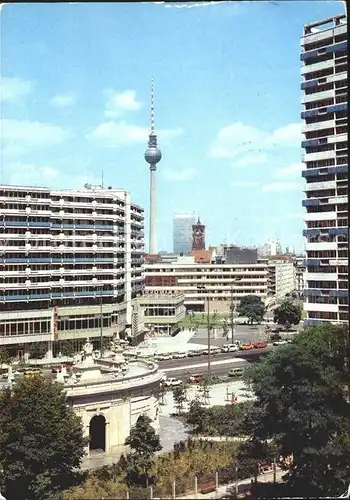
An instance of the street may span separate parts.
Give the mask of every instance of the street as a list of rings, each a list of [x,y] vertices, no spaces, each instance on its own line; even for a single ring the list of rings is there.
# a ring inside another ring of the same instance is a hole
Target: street
[[[266,348],[258,349],[254,349],[247,351],[239,351],[228,353],[219,353],[211,356],[211,362],[227,360],[229,364],[232,359],[238,358],[247,359],[251,359],[266,354],[271,351],[274,347],[270,345]],[[175,359],[160,361],[156,361],[161,370],[170,370],[173,368],[184,367],[188,367],[192,365],[199,365],[203,364],[207,365],[208,357],[207,355],[201,355],[201,356],[181,358],[182,359]]]

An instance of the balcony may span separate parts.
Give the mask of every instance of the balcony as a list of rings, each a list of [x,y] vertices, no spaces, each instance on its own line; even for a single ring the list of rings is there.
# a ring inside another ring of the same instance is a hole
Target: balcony
[[[329,296],[330,295],[332,297],[348,297],[349,293],[349,291],[347,290],[330,290]]]
[[[326,190],[335,189],[336,187],[336,181],[324,181],[322,182],[317,182],[309,183],[305,185],[304,190],[306,192],[313,191],[317,191],[325,189]]]
[[[348,107],[348,105],[346,104],[338,104],[328,107],[327,108],[327,112],[330,113],[334,113],[343,111],[347,111]]]
[[[302,200],[302,206],[305,207],[316,206],[320,204],[320,199],[316,198],[308,198],[310,199]]]
[[[337,242],[317,242],[313,243],[306,243],[306,251],[318,251],[331,250],[335,250],[339,247],[338,246]]]
[[[318,212],[306,213],[304,216],[304,220],[307,221],[316,221],[321,220],[325,221],[330,220],[336,220],[337,218],[337,214],[335,211],[329,212],[320,212],[322,211]]]
[[[330,128],[334,128],[335,126],[335,122],[334,117],[330,118],[330,119],[322,121],[323,122],[318,122],[306,124],[303,125],[303,129],[302,131],[303,133],[316,131],[319,130],[326,130]],[[316,113],[316,114],[312,116],[315,116],[319,113]]]
[[[317,303],[304,302],[303,306],[305,311],[311,311],[338,312],[339,310],[339,305],[337,304]]]
[[[316,161],[328,159],[333,159],[337,156],[335,150],[329,150],[327,151],[323,151],[312,153],[305,153],[303,156],[302,161],[305,163],[313,161]]]
[[[343,173],[347,173],[347,170],[348,166],[346,165],[336,165],[338,166],[328,167],[310,168],[302,171],[302,177],[308,177],[322,175],[330,175]],[[310,185],[312,184],[311,182]]]
[[[338,275],[337,273],[333,273],[309,272],[307,271],[304,276],[305,281],[337,281],[338,279]]]
[[[349,235],[349,228],[347,227],[339,227],[337,228],[330,228],[329,233],[331,235],[337,236],[342,235]]]
[[[308,103],[312,102],[319,101],[326,99],[334,98],[335,96],[335,90],[326,90],[328,91],[323,91],[317,92],[310,94],[305,95],[301,98],[302,103]]]
[[[308,73],[322,71],[323,69],[332,68],[334,63],[332,58],[328,60],[319,62],[317,62],[312,64],[306,65],[301,68],[301,75],[304,75]]]

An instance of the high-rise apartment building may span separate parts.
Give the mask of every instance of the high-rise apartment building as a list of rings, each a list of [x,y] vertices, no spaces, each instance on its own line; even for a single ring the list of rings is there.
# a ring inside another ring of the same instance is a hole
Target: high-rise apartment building
[[[92,341],[99,342],[101,336],[110,338],[132,328],[132,300],[143,290],[144,216],[143,209],[132,203],[127,192],[117,189],[104,189],[88,185],[78,190],[51,190],[47,188],[10,186],[1,185],[0,190],[0,346],[9,347],[14,355],[27,352],[31,343],[45,342],[48,354],[60,351],[60,341],[73,340],[76,348],[89,336]]]
[[[174,215],[173,222],[173,252],[176,254],[189,254],[192,250],[192,226],[195,225],[197,220],[195,214],[181,213]]]
[[[305,179],[305,198],[302,203],[306,210],[305,218],[306,226],[303,234],[306,238],[305,309],[307,313],[307,324],[314,324],[321,321],[339,322],[348,320],[348,255],[349,235],[348,212],[348,130],[347,125],[348,115],[347,90],[347,15],[341,15],[306,25],[301,40],[302,112],[304,138],[302,145],[305,151],[303,158],[304,167],[302,175]]]

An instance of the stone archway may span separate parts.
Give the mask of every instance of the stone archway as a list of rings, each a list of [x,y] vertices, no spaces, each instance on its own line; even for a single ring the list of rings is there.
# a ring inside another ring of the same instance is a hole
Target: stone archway
[[[90,440],[89,445],[89,451],[106,451],[106,418],[102,415],[96,415],[90,420],[89,431],[89,436]]]

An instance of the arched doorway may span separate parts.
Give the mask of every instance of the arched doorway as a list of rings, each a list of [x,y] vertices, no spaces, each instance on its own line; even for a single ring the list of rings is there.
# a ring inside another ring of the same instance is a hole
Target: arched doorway
[[[90,440],[89,447],[90,451],[106,451],[106,421],[104,416],[100,415],[96,415],[90,420],[89,432],[89,436]]]

